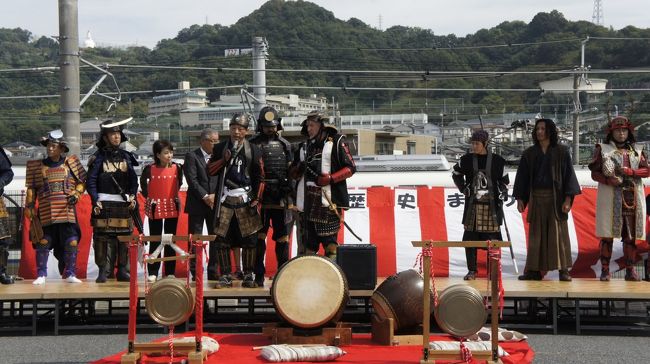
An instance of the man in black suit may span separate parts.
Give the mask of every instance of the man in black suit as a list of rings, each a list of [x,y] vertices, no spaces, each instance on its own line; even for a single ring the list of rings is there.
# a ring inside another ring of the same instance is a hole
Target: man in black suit
[[[219,143],[219,137],[218,132],[209,128],[207,128],[202,131],[200,138],[200,148],[186,154],[183,166],[183,171],[188,185],[187,196],[185,206],[185,211],[188,215],[188,229],[191,234],[202,234],[204,222],[206,223],[208,234],[214,234],[214,212],[215,192],[217,185],[219,179],[215,176],[209,176],[207,173],[206,163],[210,159],[214,144]],[[212,241],[209,245],[208,257],[209,256],[207,271],[208,276],[208,280],[215,280],[219,277],[216,245]],[[190,270],[194,280],[195,275],[195,268],[196,264],[195,260],[190,260]],[[194,247],[191,252],[194,253]]]

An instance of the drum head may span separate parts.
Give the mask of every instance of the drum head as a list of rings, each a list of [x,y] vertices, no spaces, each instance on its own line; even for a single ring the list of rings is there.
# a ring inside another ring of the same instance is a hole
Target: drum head
[[[146,297],[146,308],[150,317],[155,321],[162,325],[168,326],[175,325],[185,322],[192,314],[194,307],[194,295],[189,287],[187,287],[184,281],[172,278],[165,278],[154,283]]]
[[[437,307],[435,309],[435,318],[440,328],[449,334],[459,337],[465,337],[474,334],[480,330],[487,320],[487,312],[483,302],[483,298],[479,291],[474,288],[464,284],[457,284],[448,287],[440,294]]]
[[[334,319],[341,313],[348,299],[347,282],[341,269],[334,263],[328,259],[314,255],[296,257],[286,263],[277,274],[272,283],[271,293],[276,310],[281,317],[294,326],[305,328],[313,328],[325,325]]]

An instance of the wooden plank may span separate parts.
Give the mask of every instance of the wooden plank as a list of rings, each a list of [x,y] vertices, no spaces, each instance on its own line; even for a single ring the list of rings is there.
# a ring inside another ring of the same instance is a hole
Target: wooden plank
[[[613,279],[608,282],[602,282],[598,279],[574,279],[570,282],[563,282],[570,285],[567,290],[568,298],[575,299],[616,299],[620,300],[627,299],[650,299],[650,285],[645,281],[636,282],[626,281],[622,279]]]
[[[621,279],[613,279],[608,282],[602,282],[597,279],[587,279],[575,278],[570,282],[561,282],[553,280],[531,281],[521,281],[513,279],[503,279],[506,298],[544,298],[573,299],[650,300],[650,285],[646,282],[628,282]],[[6,301],[70,299],[128,299],[129,282],[118,282],[110,280],[102,284],[95,283],[94,278],[88,279],[83,279],[81,284],[71,284],[64,281],[60,278],[48,278],[45,285],[33,285],[31,280],[18,281],[11,285],[0,285],[0,300]],[[243,288],[240,281],[235,281],[232,288],[215,289],[213,281],[204,283],[204,297],[209,298],[271,298],[270,291],[271,285],[267,283],[264,287],[250,288]],[[462,278],[436,277],[435,282],[437,290],[441,291],[451,285],[460,283],[467,284],[478,290],[484,295],[489,295],[486,279],[463,282]],[[358,298],[372,297],[373,290],[350,290],[350,296]],[[139,288],[139,297],[144,298],[144,283],[140,283]],[[385,278],[379,278],[378,283],[382,283]],[[194,281],[190,286],[195,287]]]
[[[162,353],[169,352],[169,343],[165,342],[160,342],[158,343],[135,343],[134,348],[135,352],[146,353]],[[196,342],[177,342],[179,343],[174,343],[173,347],[175,352],[190,352],[196,350]]]

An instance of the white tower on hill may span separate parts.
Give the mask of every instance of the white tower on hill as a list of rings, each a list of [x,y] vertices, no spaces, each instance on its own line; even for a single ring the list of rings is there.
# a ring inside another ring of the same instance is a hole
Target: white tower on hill
[[[91,32],[89,31],[87,31],[87,35],[85,40],[84,43],[84,47],[87,48],[95,48],[96,45],[94,40],[92,39]]]

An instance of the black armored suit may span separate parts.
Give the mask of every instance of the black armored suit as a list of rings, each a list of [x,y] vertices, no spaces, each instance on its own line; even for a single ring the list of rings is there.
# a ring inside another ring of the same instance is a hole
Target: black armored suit
[[[218,144],[214,145],[211,157],[207,167],[209,175],[218,177],[219,181],[217,187],[215,197],[215,227],[217,255],[222,274],[215,288],[232,287],[230,251],[231,246],[237,246],[242,248],[243,287],[252,288],[256,287],[253,275],[257,237],[257,233],[262,227],[258,206],[264,187],[264,174],[263,163],[259,148],[243,138],[248,127],[250,115],[244,114],[235,114],[230,123],[231,138]],[[238,135],[235,140],[234,134]]]
[[[123,124],[114,123],[111,119],[102,123],[102,139],[97,143],[98,149],[89,162],[89,176],[87,182],[87,190],[91,198],[93,209],[91,220],[93,228],[93,245],[96,263],[99,271],[97,279],[98,284],[105,282],[107,277],[112,277],[116,261],[118,269],[116,277],[118,281],[129,281],[128,252],[127,244],[118,242],[117,236],[132,234],[134,222],[130,211],[136,208],[136,201],[135,197],[138,189],[138,180],[134,168],[138,163],[132,153],[119,148],[119,143],[127,139],[122,132]],[[116,145],[110,141],[109,133],[119,132],[121,136],[120,142]]]
[[[290,143],[279,135],[277,131],[282,130],[281,119],[275,109],[271,107],[263,107],[260,112],[258,120],[257,134],[250,139],[250,143],[256,145],[260,148],[264,165],[265,181],[265,190],[261,201],[262,205],[261,214],[263,225],[262,229],[258,232],[255,271],[255,279],[258,286],[263,285],[265,270],[264,260],[266,249],[266,238],[269,227],[273,226],[273,234],[272,238],[275,242],[275,251],[278,269],[289,259],[289,238],[288,225],[292,219],[292,215],[289,209],[293,207],[292,189],[288,179],[288,168],[293,158]]]

